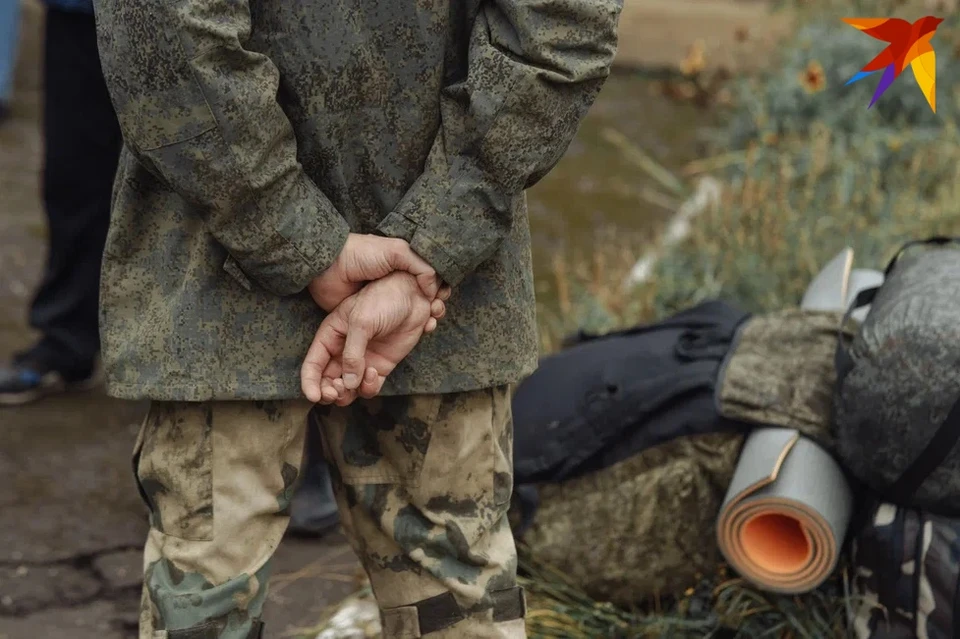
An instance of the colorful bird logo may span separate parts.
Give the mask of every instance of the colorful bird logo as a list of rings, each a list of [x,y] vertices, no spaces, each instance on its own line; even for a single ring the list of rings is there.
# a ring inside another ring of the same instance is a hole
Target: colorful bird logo
[[[911,24],[904,20],[896,18],[843,18],[844,22],[889,45],[850,79],[845,84],[849,85],[882,69],[883,74],[868,108],[873,106],[905,68],[910,64],[916,81],[932,110],[936,113],[936,63],[935,52],[930,42],[943,18],[928,16],[919,19]]]

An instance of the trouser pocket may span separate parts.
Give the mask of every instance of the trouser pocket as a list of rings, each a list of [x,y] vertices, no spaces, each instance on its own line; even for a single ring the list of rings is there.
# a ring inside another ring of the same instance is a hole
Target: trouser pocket
[[[325,454],[336,469],[343,483],[349,485],[376,484],[400,484],[411,488],[419,485],[426,455],[433,436],[433,427],[443,399],[438,394],[420,396],[386,397],[365,401],[358,401],[346,408],[316,407],[314,415],[320,422]]]
[[[153,402],[142,426],[134,452],[134,470],[139,492],[150,511],[151,527],[165,535],[189,541],[211,541],[213,537],[213,508],[212,443],[213,414],[211,405],[204,403],[170,402]]]

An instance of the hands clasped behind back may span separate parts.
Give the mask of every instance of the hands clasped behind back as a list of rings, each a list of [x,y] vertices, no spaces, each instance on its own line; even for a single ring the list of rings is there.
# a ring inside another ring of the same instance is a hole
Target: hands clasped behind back
[[[414,252],[404,240],[370,235],[350,234],[340,254],[330,267],[310,283],[308,290],[317,305],[329,313],[318,330],[301,367],[301,386],[304,394],[311,402],[346,406],[359,397],[370,398],[379,393],[386,378],[403,358],[410,353],[424,334],[433,331],[445,312],[444,301],[450,298],[450,288],[442,285],[434,269]]]

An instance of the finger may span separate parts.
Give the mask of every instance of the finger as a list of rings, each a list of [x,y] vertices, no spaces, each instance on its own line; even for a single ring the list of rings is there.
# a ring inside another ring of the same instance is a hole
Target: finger
[[[442,319],[445,315],[446,307],[443,301],[438,298],[431,302],[431,316],[437,319]]]
[[[301,381],[301,390],[310,401],[317,402],[322,398],[321,390],[324,371],[332,358],[339,354],[344,341],[341,333],[337,329],[337,320],[335,314],[327,317],[319,328],[304,358],[300,373]]]
[[[452,288],[448,285],[443,285],[439,290],[437,295],[437,299],[445,302],[449,300],[452,295]]]
[[[341,395],[335,403],[337,406],[344,407],[349,405],[355,401],[359,393],[359,390],[348,390],[344,389]],[[364,380],[369,374],[372,369],[375,376],[376,374],[375,369],[368,368],[364,376]]]
[[[427,273],[415,274],[419,286],[426,298],[432,300],[437,296],[440,288],[440,281],[433,269],[431,267],[431,272]]]
[[[358,391],[359,396],[368,399],[372,398],[378,393],[381,386],[376,368],[372,367],[368,367],[365,373],[363,381]]]
[[[324,371],[324,377],[331,381],[339,379],[342,377],[342,366],[339,358],[333,358]]]
[[[424,333],[432,333],[437,327],[438,323],[436,318],[432,317],[428,319],[426,324],[424,328]]]
[[[348,406],[356,400],[357,396],[357,391],[346,391],[343,397],[338,399],[334,404],[339,407],[343,407]]]
[[[340,377],[333,380],[333,387],[337,394],[337,399],[342,399],[347,392],[347,390],[343,381]]]
[[[335,388],[329,379],[325,379],[323,382],[322,391],[322,397],[319,403],[325,404],[326,405],[331,404],[338,399],[338,394]]]
[[[376,383],[376,389],[374,395],[378,395],[381,391],[384,385],[386,380],[386,376],[378,376],[378,379]]]
[[[352,321],[348,329],[341,358],[343,370],[342,379],[347,390],[356,390],[359,386],[366,367],[365,358],[370,332],[365,328],[365,323],[361,321],[357,322]]]

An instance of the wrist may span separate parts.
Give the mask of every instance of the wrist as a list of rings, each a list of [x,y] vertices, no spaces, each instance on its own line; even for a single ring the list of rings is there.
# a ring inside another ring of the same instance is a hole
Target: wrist
[[[307,289],[312,299],[323,311],[330,313],[347,298],[359,290],[360,285],[353,285],[344,281],[333,272],[329,270],[312,280]]]

